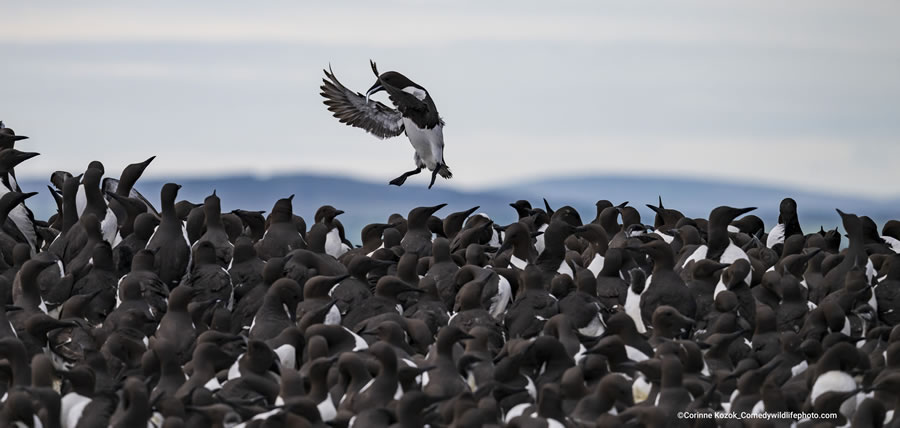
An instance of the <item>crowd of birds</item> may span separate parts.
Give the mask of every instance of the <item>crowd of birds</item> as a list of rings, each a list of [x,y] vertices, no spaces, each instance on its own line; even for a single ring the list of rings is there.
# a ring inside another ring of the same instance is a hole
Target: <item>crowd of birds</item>
[[[34,218],[15,179],[14,167],[37,154],[15,149],[22,136],[0,127],[0,358],[0,425],[34,427],[465,427],[754,426],[899,426],[900,391],[900,221],[889,221],[880,233],[872,219],[838,211],[846,236],[835,230],[803,233],[795,201],[784,199],[776,225],[769,229],[748,208],[716,207],[707,218],[690,218],[657,202],[651,226],[630,205],[598,200],[594,218],[585,221],[573,207],[536,207],[523,200],[510,203],[519,220],[503,226],[473,208],[438,217],[445,204],[416,208],[363,227],[359,246],[348,241],[336,207],[320,206],[310,226],[293,212],[293,196],[276,201],[270,212],[237,210],[223,213],[215,190],[199,204],[178,199],[178,184],[162,185],[159,211],[133,187],[153,159],[127,166],[119,179],[105,177],[103,164],[93,161],[84,173],[53,172],[49,187],[59,211],[44,222]],[[836,419],[752,419],[678,418],[685,410],[692,414],[786,412],[835,413]]]

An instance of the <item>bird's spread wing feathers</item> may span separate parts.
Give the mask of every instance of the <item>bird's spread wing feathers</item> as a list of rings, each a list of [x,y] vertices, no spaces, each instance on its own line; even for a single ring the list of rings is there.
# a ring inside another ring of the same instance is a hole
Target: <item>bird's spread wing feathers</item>
[[[325,73],[326,77],[323,82],[321,95],[327,99],[323,102],[340,122],[363,129],[380,138],[396,137],[404,132],[401,112],[371,99],[368,103],[362,94],[349,90],[338,81],[329,68]]]
[[[138,199],[145,204],[149,212],[159,218],[159,213],[149,200],[146,199],[140,192],[133,188],[132,188],[128,196],[130,198]],[[119,181],[118,179],[108,177],[103,179],[102,184],[102,188],[105,192],[116,193],[118,187]]]

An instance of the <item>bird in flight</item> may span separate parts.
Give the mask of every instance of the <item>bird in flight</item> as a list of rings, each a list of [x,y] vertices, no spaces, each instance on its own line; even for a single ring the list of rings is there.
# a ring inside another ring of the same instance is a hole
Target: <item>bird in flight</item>
[[[415,169],[407,172],[390,181],[391,185],[402,186],[408,177],[420,173],[424,167],[431,171],[431,181],[428,188],[432,187],[438,174],[447,179],[451,178],[452,174],[443,157],[444,150],[443,129],[444,124],[429,93],[422,87],[398,72],[390,71],[379,74],[375,62],[370,60],[371,67],[376,77],[376,81],[364,95],[350,90],[338,81],[331,69],[325,70],[321,94],[325,99],[324,103],[339,121],[348,125],[360,128],[381,139],[398,136],[405,133],[415,151],[414,155]],[[379,91],[386,91],[395,109],[369,98]]]

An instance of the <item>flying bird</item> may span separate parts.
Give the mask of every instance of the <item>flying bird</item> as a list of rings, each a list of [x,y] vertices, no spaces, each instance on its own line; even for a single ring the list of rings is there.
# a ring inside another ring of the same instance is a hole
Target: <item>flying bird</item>
[[[361,128],[381,139],[406,134],[415,151],[414,158],[416,169],[409,171],[390,181],[391,185],[402,186],[408,177],[420,173],[424,167],[433,172],[428,189],[432,187],[438,174],[447,180],[453,176],[444,159],[443,121],[438,112],[431,96],[425,89],[398,72],[392,71],[379,74],[375,62],[370,60],[371,67],[377,79],[365,95],[352,91],[339,82],[329,67],[325,72],[321,95],[326,99],[324,103],[339,121],[348,125]],[[391,108],[378,101],[370,100],[371,95],[381,91],[386,91],[395,108]]]

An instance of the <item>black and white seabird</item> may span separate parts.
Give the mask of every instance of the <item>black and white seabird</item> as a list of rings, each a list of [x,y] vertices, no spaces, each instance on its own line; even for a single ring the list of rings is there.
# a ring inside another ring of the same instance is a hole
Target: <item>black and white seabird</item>
[[[12,191],[19,192],[23,192],[16,180],[15,175],[14,167],[23,162],[40,154],[36,153],[22,152],[12,148],[0,149],[0,185],[0,196]],[[30,209],[25,205],[23,200],[12,208],[9,215],[9,220],[11,220],[11,224],[7,225],[5,220],[3,227],[9,232],[13,232],[17,229],[20,234],[24,236],[31,248],[32,254],[37,250],[38,240],[34,216]],[[2,139],[0,139],[0,147],[2,147]]]
[[[433,185],[436,177],[439,173],[444,179],[450,179],[452,174],[443,157],[444,145],[442,128],[444,124],[429,93],[422,87],[398,72],[390,71],[379,74],[375,62],[370,61],[372,69],[377,78],[375,84],[363,95],[347,88],[338,81],[331,70],[325,71],[326,78],[321,88],[328,110],[343,123],[363,129],[379,138],[386,138],[398,136],[402,133],[406,134],[415,150],[414,159],[417,168],[404,173],[389,183],[400,187],[408,177],[420,173],[424,167],[432,172],[429,190]],[[369,102],[370,96],[381,91],[386,91],[396,110],[376,101]]]
[[[191,265],[192,254],[184,223],[176,216],[175,207],[175,201],[180,185],[173,183],[166,183],[161,190],[161,203],[162,211],[161,222],[148,241],[146,249],[154,251],[156,259],[155,265],[161,280],[171,288],[176,287]]]
[[[6,127],[4,123],[0,120],[0,149],[10,148],[14,147],[15,142],[22,140],[30,138],[23,135],[16,135],[12,128]]]

